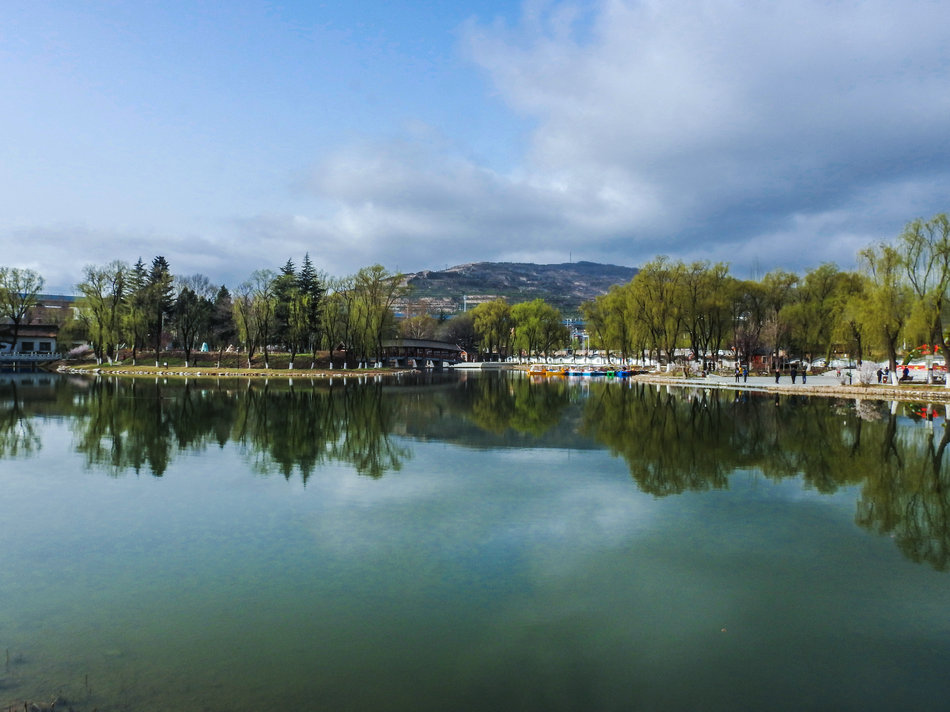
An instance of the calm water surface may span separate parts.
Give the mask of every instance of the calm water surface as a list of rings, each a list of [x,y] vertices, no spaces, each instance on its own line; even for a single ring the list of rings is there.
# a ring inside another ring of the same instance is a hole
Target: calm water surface
[[[945,710],[950,698],[950,474],[944,413],[917,406],[598,383],[538,382],[516,376],[449,376],[385,384],[378,382],[85,381],[0,374],[0,664],[0,709],[25,700],[47,701],[57,694],[76,710],[857,710]]]

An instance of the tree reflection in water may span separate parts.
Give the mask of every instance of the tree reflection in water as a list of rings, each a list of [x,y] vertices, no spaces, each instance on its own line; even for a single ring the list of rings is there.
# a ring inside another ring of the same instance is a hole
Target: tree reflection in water
[[[308,479],[329,463],[348,463],[357,473],[375,478],[400,469],[411,456],[410,441],[436,439],[468,447],[590,448],[603,446],[625,460],[639,489],[656,496],[726,487],[735,471],[756,471],[773,480],[799,476],[806,487],[828,494],[848,485],[858,487],[857,524],[892,538],[907,557],[945,571],[950,563],[950,470],[945,462],[950,430],[930,409],[870,401],[861,402],[633,384],[598,382],[580,385],[561,379],[538,383],[526,378],[496,376],[437,380],[426,385],[371,382],[330,385],[326,380],[234,381],[95,380],[76,387],[62,378],[38,390],[7,380],[0,383],[0,457],[30,457],[43,445],[34,419],[45,415],[68,416],[77,449],[89,467],[104,468],[114,476],[130,471],[162,476],[177,453],[238,445],[255,472]]]
[[[88,465],[107,466],[114,476],[128,470],[162,476],[175,452],[196,451],[233,442],[242,448],[256,473],[266,474],[278,472],[289,478],[298,471],[305,483],[318,467],[332,460],[351,464],[359,474],[380,477],[388,470],[398,470],[409,452],[392,441],[395,403],[383,397],[380,384],[366,384],[355,387],[315,384],[296,387],[285,380],[279,383],[219,381],[193,382],[99,380],[75,400],[73,425],[78,451],[84,454]]]
[[[585,432],[625,459],[636,482],[643,491],[662,496],[692,490],[728,487],[728,475],[737,470],[757,470],[772,479],[800,476],[806,486],[828,494],[844,486],[861,486],[855,522],[873,531],[893,536],[907,557],[945,571],[950,563],[950,470],[944,457],[950,438],[946,421],[935,428],[899,426],[899,413],[914,408],[909,404],[892,410],[886,402],[860,402],[788,396],[770,396],[703,390],[676,390],[644,385],[627,389],[604,384],[592,387],[583,418]]]
[[[32,421],[24,411],[21,392],[18,381],[12,378],[0,380],[0,458],[8,457],[12,458],[29,456],[41,449],[41,440]]]

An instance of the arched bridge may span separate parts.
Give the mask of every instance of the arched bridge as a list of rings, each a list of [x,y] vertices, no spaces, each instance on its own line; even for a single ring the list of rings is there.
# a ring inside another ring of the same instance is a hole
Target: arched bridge
[[[386,366],[405,368],[412,368],[441,370],[445,365],[450,365],[465,360],[466,353],[464,349],[456,344],[441,341],[417,339],[397,339],[383,342],[383,361]]]

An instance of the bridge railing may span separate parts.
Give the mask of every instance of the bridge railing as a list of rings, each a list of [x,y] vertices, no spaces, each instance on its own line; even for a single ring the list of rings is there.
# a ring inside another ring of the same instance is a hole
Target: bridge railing
[[[0,352],[0,362],[10,363],[15,362],[40,362],[53,361],[62,358],[59,354],[47,352]]]

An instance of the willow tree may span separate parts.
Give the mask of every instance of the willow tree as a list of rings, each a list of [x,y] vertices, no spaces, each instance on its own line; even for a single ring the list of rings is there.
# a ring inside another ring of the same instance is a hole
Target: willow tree
[[[612,286],[601,301],[603,346],[606,351],[607,362],[610,362],[610,350],[620,352],[621,360],[625,362],[633,347],[634,333],[636,333],[636,322],[634,310],[630,296],[630,284],[622,286]]]
[[[504,299],[500,298],[477,305],[473,310],[475,330],[479,341],[481,350],[487,354],[498,353],[501,358],[507,356],[511,344],[513,322],[511,314],[511,308]]]
[[[607,325],[608,311],[605,306],[606,295],[600,295],[592,300],[581,304],[580,311],[584,318],[588,339],[592,338],[595,346],[602,347],[606,347],[608,330]],[[589,353],[584,355],[589,356]]]
[[[915,295],[913,317],[928,346],[937,345],[944,356],[946,363],[950,364],[950,351],[945,339],[945,314],[950,286],[950,221],[946,214],[939,214],[928,220],[917,219],[907,224],[898,239],[899,249],[904,261],[905,279]],[[946,385],[950,388],[950,377]]]
[[[662,354],[667,358],[667,370],[670,369],[675,359],[675,349],[682,331],[684,316],[684,305],[681,293],[685,270],[682,262],[672,262],[665,256],[660,256],[643,266],[630,283],[630,293],[637,318],[641,320],[649,340],[650,347],[655,351],[658,364]]]
[[[767,310],[767,318],[762,332],[771,349],[772,363],[773,370],[778,367],[782,348],[789,345],[790,328],[789,309],[794,303],[797,285],[799,281],[798,275],[780,269],[776,269],[766,274],[761,283]]]
[[[725,337],[731,331],[730,290],[735,280],[729,276],[728,265],[721,263],[711,264],[707,261],[696,261],[683,270],[683,286],[681,292],[684,303],[684,315],[683,324],[694,360],[699,361],[711,355],[715,361]]]
[[[866,297],[863,303],[860,318],[866,331],[882,346],[888,357],[892,382],[897,384],[897,347],[912,307],[912,293],[903,280],[904,261],[897,248],[882,242],[859,251],[859,264],[867,279],[865,293]]]
[[[125,308],[127,265],[120,261],[114,261],[103,267],[88,265],[83,269],[84,279],[76,288],[82,295],[77,304],[81,320],[85,322],[97,363],[101,364],[105,358],[111,363],[115,357],[118,344],[121,340]]]
[[[807,272],[801,281],[792,304],[785,308],[785,314],[790,330],[790,343],[810,359],[820,355],[831,361],[837,326],[842,320],[848,300],[852,294],[850,273],[841,271],[833,263],[825,263]]]
[[[526,352],[529,356],[533,354],[547,354],[551,351],[560,347],[567,343],[569,336],[568,330],[563,321],[560,311],[540,299],[529,301],[512,306],[511,317],[513,322],[515,347]]]
[[[354,299],[352,305],[355,310],[359,354],[365,361],[371,354],[376,358],[382,358],[384,340],[391,338],[396,334],[395,317],[393,311],[393,305],[397,299],[407,294],[409,290],[403,274],[390,272],[378,264],[360,270],[355,276],[353,282]]]
[[[329,365],[332,370],[334,364],[333,357],[336,350],[342,348],[348,352],[354,340],[354,313],[352,307],[352,303],[354,299],[353,276],[329,280],[326,285],[326,291],[320,305],[320,315],[324,345],[329,351]],[[346,357],[344,357],[344,367],[346,364]]]

